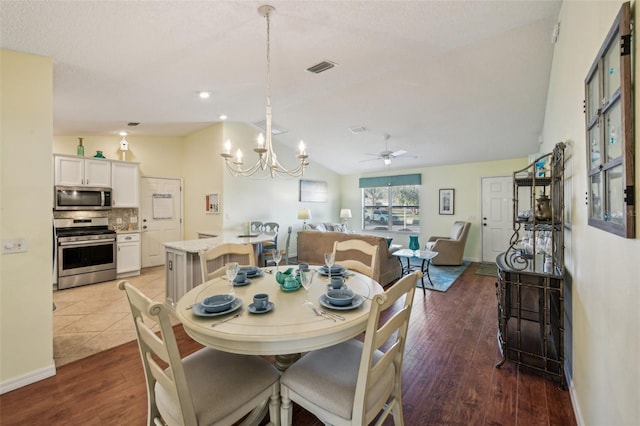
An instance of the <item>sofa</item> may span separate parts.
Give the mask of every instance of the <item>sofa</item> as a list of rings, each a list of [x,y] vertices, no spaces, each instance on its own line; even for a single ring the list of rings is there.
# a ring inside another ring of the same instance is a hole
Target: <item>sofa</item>
[[[377,276],[372,277],[383,286],[393,283],[401,277],[402,269],[398,258],[391,253],[396,249],[390,250],[384,237],[379,236],[329,231],[305,230],[297,232],[297,251],[298,263],[306,263],[314,265],[324,265],[324,253],[333,251],[334,242],[355,239],[362,240],[370,244],[378,246],[378,254],[379,262],[377,270]],[[366,262],[368,259],[360,259]],[[340,263],[338,258],[336,264]]]

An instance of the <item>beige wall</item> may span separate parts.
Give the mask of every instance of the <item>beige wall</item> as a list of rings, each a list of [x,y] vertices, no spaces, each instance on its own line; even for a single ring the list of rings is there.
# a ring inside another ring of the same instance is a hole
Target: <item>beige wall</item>
[[[413,169],[408,169],[392,172],[378,174],[374,176],[418,173],[422,175],[422,185],[420,197],[420,219],[421,227],[419,240],[422,245],[433,235],[449,235],[452,223],[457,220],[462,221],[468,221],[472,223],[464,254],[465,260],[480,261],[482,256],[481,225],[481,177],[511,176],[513,171],[523,167],[528,163],[526,158],[517,159],[461,164]],[[357,231],[362,229],[361,199],[359,186],[359,178],[366,176],[351,175],[342,177],[341,189],[342,195],[342,202],[345,208],[352,208],[353,217],[350,222],[352,229]],[[441,188],[455,188],[455,202],[454,215],[439,215],[439,192]],[[400,232],[383,232],[379,234],[392,237],[394,244],[408,245],[408,234]],[[373,230],[366,233],[375,233]]]
[[[34,381],[54,374],[52,335],[52,150],[51,146],[52,128],[52,61],[47,58],[4,50],[0,50],[0,145],[0,233],[2,239],[20,237],[27,238],[28,252],[0,255],[0,393],[24,385],[24,381]]]
[[[586,163],[587,159],[583,109],[584,79],[619,10],[621,1],[599,2],[564,1],[559,18],[561,23],[560,38],[555,46],[543,136],[545,150],[549,151],[555,142],[562,140],[568,142],[566,184],[568,198],[565,202],[571,213],[571,226],[568,234],[566,255],[568,272],[571,280],[571,300],[573,339],[573,353],[570,360],[572,371],[571,391],[577,416],[581,424],[596,425],[640,425],[640,265],[640,238],[625,239],[587,225],[587,207],[584,202],[587,186]],[[640,149],[636,130],[635,162],[636,184],[636,200],[640,199],[639,181]],[[636,91],[635,121],[637,126],[640,105]],[[640,235],[640,220],[636,217],[636,235]],[[635,82],[640,81],[636,66]]]

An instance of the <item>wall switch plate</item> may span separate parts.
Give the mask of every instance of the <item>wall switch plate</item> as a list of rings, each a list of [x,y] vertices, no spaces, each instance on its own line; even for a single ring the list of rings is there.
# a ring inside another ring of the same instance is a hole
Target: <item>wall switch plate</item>
[[[2,239],[2,253],[5,254],[18,253],[23,252],[27,252],[28,247],[27,243],[27,239],[22,237],[23,238]]]

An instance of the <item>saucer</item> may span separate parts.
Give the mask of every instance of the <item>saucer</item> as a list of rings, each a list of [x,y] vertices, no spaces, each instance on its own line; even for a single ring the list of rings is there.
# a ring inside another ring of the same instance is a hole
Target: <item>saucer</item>
[[[201,317],[213,317],[225,315],[233,312],[239,309],[242,305],[242,300],[236,297],[236,298],[229,309],[221,312],[209,313],[205,311],[201,303],[194,304],[192,307],[192,311],[194,315]]]
[[[296,291],[302,287],[301,285],[296,286],[298,287],[290,288],[286,288],[282,285],[280,285],[280,289],[283,291],[288,292],[292,292]]]
[[[255,307],[254,303],[249,304],[247,308],[247,309],[250,313],[257,314],[262,314],[267,313],[273,310],[274,306],[274,302],[268,302],[266,309],[262,310],[257,310]]]
[[[338,310],[351,310],[357,308],[363,304],[365,300],[363,296],[357,294],[355,295],[351,304],[344,306],[337,306],[330,303],[328,298],[327,298],[326,294],[322,294],[319,299],[319,303],[324,307],[329,309]]]
[[[238,282],[234,281],[233,284],[235,286],[243,286],[247,285],[251,283],[250,279],[246,278],[244,282]]]
[[[253,278],[260,277],[264,275],[264,273],[262,270],[258,269],[256,270],[251,272],[247,272],[247,278]]]

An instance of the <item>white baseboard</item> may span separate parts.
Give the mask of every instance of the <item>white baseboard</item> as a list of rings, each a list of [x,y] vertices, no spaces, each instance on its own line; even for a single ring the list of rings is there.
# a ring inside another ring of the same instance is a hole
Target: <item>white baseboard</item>
[[[565,364],[565,378],[570,395],[571,400],[576,420],[577,425],[580,426],[585,425],[585,424],[580,407],[578,403],[577,397],[575,393],[575,389],[572,378],[568,373],[567,369]]]
[[[53,361],[50,365],[37,370],[32,371],[24,375],[4,381],[0,383],[0,395],[39,381],[55,375],[56,373],[55,363]]]

